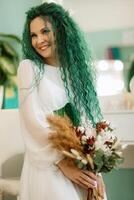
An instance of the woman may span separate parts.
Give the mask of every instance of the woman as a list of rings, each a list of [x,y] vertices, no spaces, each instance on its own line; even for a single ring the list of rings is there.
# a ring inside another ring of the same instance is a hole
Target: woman
[[[18,80],[20,107],[19,108],[22,133],[24,137],[26,149],[23,169],[21,179],[21,189],[20,200],[80,200],[86,198],[87,189],[90,188],[98,187],[99,193],[102,198],[104,197],[104,189],[101,178],[85,170],[81,170],[74,166],[70,166],[66,161],[62,155],[52,148],[48,141],[50,127],[46,119],[47,115],[62,110],[66,112],[74,124],[75,125],[82,123],[86,125],[86,126],[92,122],[93,125],[102,118],[94,85],[94,79],[90,53],[88,51],[87,46],[81,33],[78,27],[66,11],[59,5],[52,3],[44,3],[42,5],[32,8],[27,12],[27,16],[23,34],[23,47],[24,59],[20,64],[18,70]]]

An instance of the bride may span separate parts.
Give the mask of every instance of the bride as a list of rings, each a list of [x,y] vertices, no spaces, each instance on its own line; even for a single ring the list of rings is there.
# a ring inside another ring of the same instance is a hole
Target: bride
[[[27,13],[26,21],[23,33],[23,49],[24,59],[20,63],[17,74],[19,91],[19,108],[21,127],[21,131],[23,135],[25,144],[25,156],[21,179],[21,189],[20,200],[86,200],[87,189],[97,187],[99,193],[100,199],[106,199],[105,194],[103,181],[101,176],[97,176],[91,172],[79,169],[75,166],[70,166],[61,154],[52,148],[51,144],[48,142],[48,138],[50,131],[50,126],[46,119],[47,115],[52,114],[56,111],[63,109],[70,118],[75,126],[81,124],[84,115],[85,126],[88,126],[88,122],[94,126],[102,117],[94,85],[95,79],[91,55],[83,36],[78,26],[69,15],[69,13],[60,6],[54,3],[44,3],[44,4],[31,8]]]

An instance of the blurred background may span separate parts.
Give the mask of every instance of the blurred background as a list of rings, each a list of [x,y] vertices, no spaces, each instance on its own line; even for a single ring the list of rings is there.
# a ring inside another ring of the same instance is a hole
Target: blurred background
[[[60,0],[54,1],[61,4],[69,11],[72,16],[78,23],[84,32],[88,43],[93,53],[94,61],[97,73],[97,88],[100,104],[105,117],[114,123],[117,128],[118,135],[121,136],[122,142],[130,144],[124,153],[125,161],[121,168],[108,174],[104,174],[104,178],[106,185],[108,200],[134,200],[133,186],[134,184],[134,133],[134,127],[133,123],[134,115],[134,13],[134,0]],[[18,93],[16,76],[18,64],[22,58],[21,45],[22,34],[25,18],[25,12],[31,7],[39,4],[43,2],[42,0],[14,0],[10,1],[4,0],[0,0],[0,125],[1,141],[5,142],[1,147],[7,151],[7,145],[10,145],[9,140],[7,144],[4,138],[5,124],[15,123],[18,107]],[[23,157],[22,155],[15,163],[13,159],[12,169],[7,167],[4,172],[0,174],[3,177],[19,176],[21,169]],[[19,148],[22,144],[20,137],[17,134],[17,128],[16,131],[16,144],[17,142],[17,137],[19,142],[18,145],[19,153],[23,152],[23,148]],[[4,194],[2,198],[3,199],[9,200],[17,198],[10,195]],[[10,133],[7,138],[12,137]],[[52,0],[47,0],[47,2],[52,2]]]

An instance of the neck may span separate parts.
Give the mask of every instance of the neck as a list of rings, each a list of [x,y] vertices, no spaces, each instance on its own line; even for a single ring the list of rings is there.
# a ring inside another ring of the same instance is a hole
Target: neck
[[[57,59],[55,58],[51,59],[53,58],[47,58],[46,60],[45,58],[45,63],[49,65],[51,65],[55,67],[58,67],[59,65],[59,63]]]

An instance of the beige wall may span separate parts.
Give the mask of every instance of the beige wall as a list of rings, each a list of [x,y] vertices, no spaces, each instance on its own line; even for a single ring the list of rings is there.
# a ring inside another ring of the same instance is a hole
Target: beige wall
[[[134,0],[82,0],[63,0],[63,6],[72,10],[73,10],[75,18],[85,31],[95,31],[109,29],[123,28],[130,27],[134,27],[134,14],[133,16],[134,10]]]

